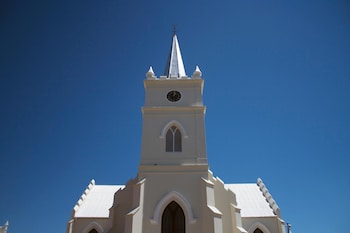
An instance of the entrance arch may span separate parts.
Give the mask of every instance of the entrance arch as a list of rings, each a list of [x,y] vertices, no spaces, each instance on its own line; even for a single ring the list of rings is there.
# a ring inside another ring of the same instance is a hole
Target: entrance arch
[[[183,211],[181,207],[174,201],[170,202],[164,210],[164,211],[162,215],[162,220],[161,233],[185,233],[185,216]]]
[[[178,192],[176,191],[172,191],[168,193],[158,202],[158,203],[155,208],[153,216],[153,218],[149,221],[153,224],[161,224],[162,220],[162,215],[166,207],[173,201],[177,203],[180,206],[184,213],[185,217],[185,222],[192,224],[196,222],[196,220],[192,211],[191,205],[190,204],[185,197]]]

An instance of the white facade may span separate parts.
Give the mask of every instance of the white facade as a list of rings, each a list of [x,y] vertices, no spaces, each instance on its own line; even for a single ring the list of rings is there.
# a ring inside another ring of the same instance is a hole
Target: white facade
[[[96,185],[93,179],[74,208],[67,226],[67,233],[202,233],[285,233],[284,226],[278,206],[260,179],[254,184],[225,184],[220,179],[213,177],[212,172],[208,170],[205,135],[205,107],[202,100],[204,83],[201,72],[197,66],[192,76],[187,78],[182,59],[180,49],[176,35],[174,35],[167,65],[164,76],[156,77],[151,66],[147,73],[144,85],[146,94],[145,103],[142,108],[143,120],[141,158],[137,176],[125,185]]]

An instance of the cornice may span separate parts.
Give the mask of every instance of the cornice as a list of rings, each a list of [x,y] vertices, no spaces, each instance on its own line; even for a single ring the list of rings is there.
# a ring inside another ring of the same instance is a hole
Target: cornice
[[[187,107],[177,106],[174,107],[170,106],[161,106],[157,107],[142,107],[141,109],[143,114],[148,113],[161,113],[168,114],[179,113],[183,112],[184,113],[188,113],[201,114],[206,112],[206,107],[204,106],[191,106]]]

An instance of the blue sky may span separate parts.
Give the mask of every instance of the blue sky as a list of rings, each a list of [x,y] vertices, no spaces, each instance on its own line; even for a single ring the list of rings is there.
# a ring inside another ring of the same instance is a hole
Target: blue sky
[[[122,184],[136,176],[140,153],[142,118],[140,108],[144,102],[143,80],[150,64],[158,76],[163,73],[172,35],[173,25],[177,25],[177,32],[187,74],[191,75],[198,63],[205,80],[204,102],[207,107],[206,124],[208,156],[211,170],[226,183],[254,182],[261,177],[280,207],[284,219],[292,224],[293,232],[348,233],[350,184],[350,29],[350,1],[258,1],[99,1],[5,1],[0,2],[0,174],[1,180],[0,203],[0,225],[9,219],[10,223],[9,233],[22,232],[64,232],[73,206],[93,177],[97,184]]]

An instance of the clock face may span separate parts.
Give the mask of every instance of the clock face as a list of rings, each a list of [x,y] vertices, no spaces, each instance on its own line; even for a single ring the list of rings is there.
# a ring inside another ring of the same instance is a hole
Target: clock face
[[[180,100],[181,96],[181,93],[177,91],[173,90],[171,92],[170,90],[167,94],[167,99],[172,102],[176,102],[176,101]]]

